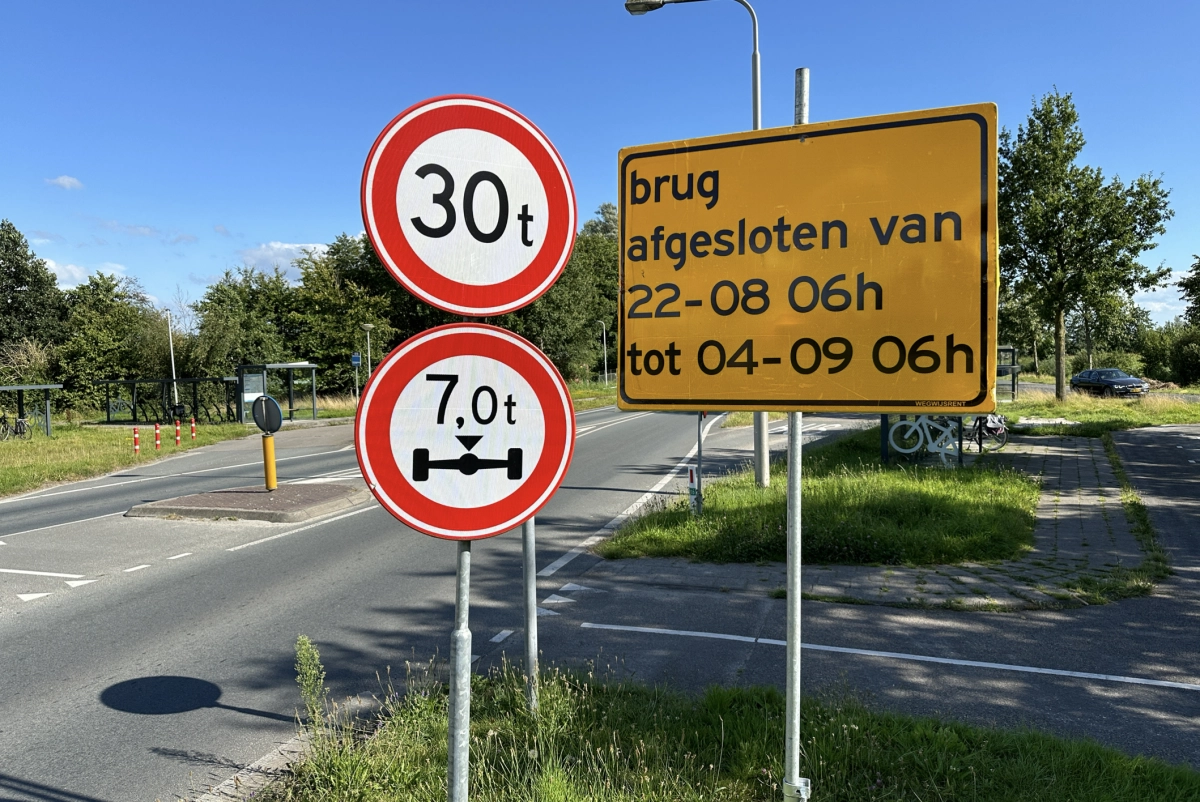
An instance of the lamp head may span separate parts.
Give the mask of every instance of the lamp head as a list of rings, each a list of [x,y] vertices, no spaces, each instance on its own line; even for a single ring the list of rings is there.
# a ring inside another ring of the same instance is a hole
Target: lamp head
[[[369,332],[374,328],[374,325],[369,323],[364,323],[360,325],[362,329]]]
[[[625,0],[625,9],[632,15],[642,15],[660,8],[664,5],[666,0]]]

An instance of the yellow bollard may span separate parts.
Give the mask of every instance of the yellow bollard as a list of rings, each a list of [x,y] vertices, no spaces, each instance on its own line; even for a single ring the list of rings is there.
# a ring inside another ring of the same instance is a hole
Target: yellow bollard
[[[269,492],[277,489],[277,483],[275,453],[273,438],[272,434],[263,434],[262,438],[263,444],[263,453],[265,477],[266,488]]]

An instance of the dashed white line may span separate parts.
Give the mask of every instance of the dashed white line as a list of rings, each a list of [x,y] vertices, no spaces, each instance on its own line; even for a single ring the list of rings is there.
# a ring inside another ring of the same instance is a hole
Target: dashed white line
[[[18,599],[24,602],[31,601],[51,595],[51,593],[44,593],[39,593],[17,594]]]
[[[652,412],[645,412],[625,417],[608,423],[595,425],[577,433],[576,439],[595,433],[619,424],[626,423],[653,414]]]
[[[801,650],[820,651],[899,660],[923,662],[1024,673],[1058,676],[1121,683],[1173,688],[1200,692],[1200,684],[1178,682],[1117,675],[1113,675],[959,659],[814,644],[802,643]],[[610,630],[745,642],[777,646],[786,646],[786,641],[782,640],[697,631],[686,631],[661,628],[585,623],[580,624],[582,628]]]
[[[81,579],[84,575],[27,570],[11,569],[6,569],[0,568],[0,573],[5,573],[23,575],[41,576],[70,579]]]
[[[183,553],[172,556],[167,558],[169,560],[175,560],[183,558],[193,554],[189,552],[187,553]]]
[[[502,642],[512,635],[514,631],[505,629],[507,630],[502,630],[490,639],[490,642],[494,643],[498,643]]]
[[[127,573],[138,571],[150,567],[150,564],[144,564],[136,566],[129,568],[123,570]]]

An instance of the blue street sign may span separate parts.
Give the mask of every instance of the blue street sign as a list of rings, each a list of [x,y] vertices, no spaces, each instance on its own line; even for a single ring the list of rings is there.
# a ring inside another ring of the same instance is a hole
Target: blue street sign
[[[351,362],[354,367],[358,367],[361,363],[361,357],[360,353],[356,352],[351,355]]]

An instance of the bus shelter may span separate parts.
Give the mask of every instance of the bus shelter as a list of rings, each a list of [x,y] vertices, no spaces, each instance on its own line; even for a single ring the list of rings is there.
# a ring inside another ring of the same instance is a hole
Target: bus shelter
[[[246,409],[255,399],[262,395],[268,395],[268,379],[271,372],[283,373],[283,387],[286,391],[288,400],[287,413],[288,421],[294,421],[296,411],[311,409],[312,420],[317,420],[316,379],[316,372],[319,366],[309,362],[293,362],[237,366],[236,377],[238,388],[237,421],[243,423],[247,421]],[[310,404],[302,409],[296,406],[296,373],[308,373]]]
[[[16,393],[17,411],[17,416],[20,420],[26,417],[25,404],[25,391],[42,391],[44,395],[44,431],[48,437],[52,433],[50,391],[62,389],[63,384],[47,384],[45,385],[22,385],[0,386],[0,392],[12,392]]]

